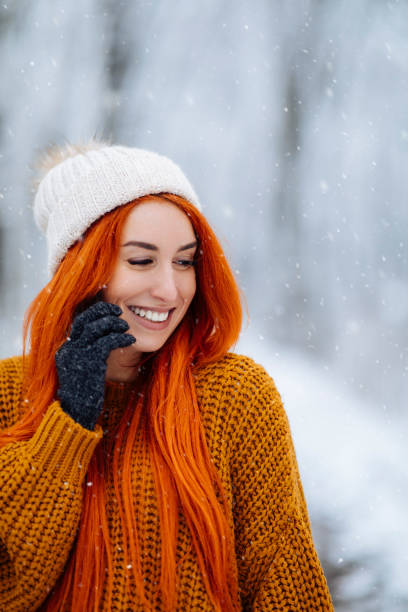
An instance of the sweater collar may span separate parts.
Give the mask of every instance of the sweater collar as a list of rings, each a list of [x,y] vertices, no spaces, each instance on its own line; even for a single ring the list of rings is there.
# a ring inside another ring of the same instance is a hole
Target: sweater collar
[[[104,407],[99,422],[104,431],[105,435],[114,430],[119,423],[128,405],[129,401],[137,402],[137,394],[140,387],[140,381],[136,380],[131,382],[126,382],[106,381],[105,386],[105,394]]]

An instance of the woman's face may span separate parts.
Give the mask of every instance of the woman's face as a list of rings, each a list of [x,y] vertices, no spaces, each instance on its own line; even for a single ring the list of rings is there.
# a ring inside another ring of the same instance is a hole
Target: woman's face
[[[196,281],[194,265],[194,259],[197,243],[193,228],[187,216],[175,205],[158,200],[154,196],[132,209],[127,219],[122,234],[119,254],[112,278],[104,290],[103,295],[104,300],[119,305],[124,313],[120,316],[127,321],[130,329],[126,332],[136,337],[136,343],[125,349],[119,349],[134,359],[135,353],[151,352],[160,349],[184,317],[196,291]]]

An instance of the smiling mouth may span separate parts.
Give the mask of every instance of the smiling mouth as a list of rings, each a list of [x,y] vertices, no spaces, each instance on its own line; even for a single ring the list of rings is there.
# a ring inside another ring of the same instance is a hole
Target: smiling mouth
[[[168,319],[169,315],[174,309],[169,310],[164,312],[158,312],[154,310],[144,309],[139,307],[131,306],[127,306],[133,313],[142,318],[150,321],[160,323],[165,321]]]

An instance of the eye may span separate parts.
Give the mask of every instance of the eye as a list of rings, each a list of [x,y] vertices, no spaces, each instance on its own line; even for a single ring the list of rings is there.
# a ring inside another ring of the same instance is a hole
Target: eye
[[[196,262],[194,261],[196,260],[177,260],[174,262],[178,265],[179,265],[184,268],[189,268],[194,266]]]
[[[126,261],[131,265],[134,266],[138,265],[145,266],[153,262],[151,258],[144,258],[146,259],[140,259],[138,260],[130,259]]]
[[[140,266],[144,267],[152,263],[154,259],[150,258],[145,258],[143,259],[127,259],[127,263],[132,266]],[[182,259],[174,260],[174,264],[183,268],[189,268],[193,267],[197,261],[188,259],[189,260]]]

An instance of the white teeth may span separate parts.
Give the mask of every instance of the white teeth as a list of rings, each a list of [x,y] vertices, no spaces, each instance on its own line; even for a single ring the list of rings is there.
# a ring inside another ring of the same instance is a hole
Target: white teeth
[[[154,311],[149,310],[145,311],[146,310],[136,307],[130,306],[130,309],[136,314],[142,317],[150,320],[156,322],[161,322],[167,320],[169,313],[169,311],[161,313]]]

